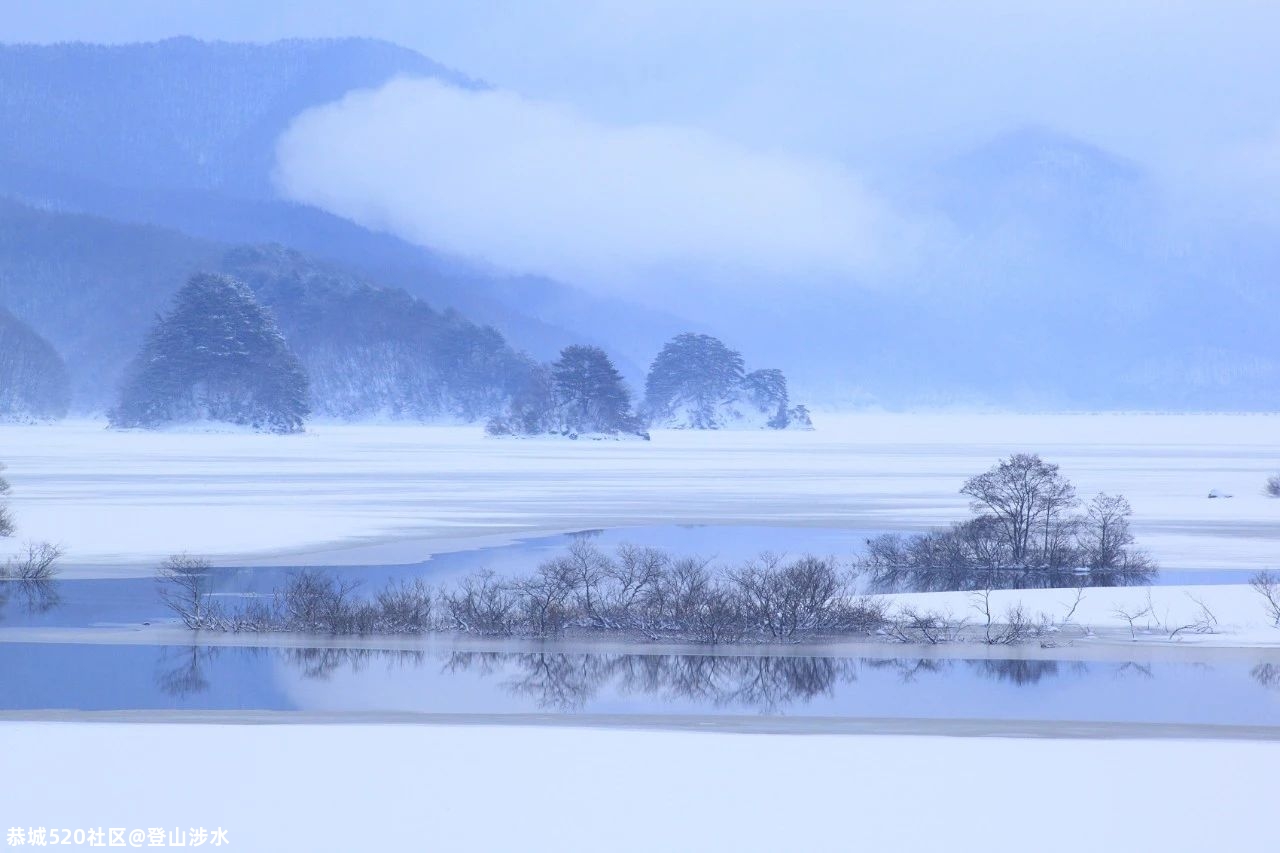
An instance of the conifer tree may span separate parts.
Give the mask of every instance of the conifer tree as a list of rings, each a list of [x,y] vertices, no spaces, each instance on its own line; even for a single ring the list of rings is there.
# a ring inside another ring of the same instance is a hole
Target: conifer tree
[[[558,360],[552,364],[552,395],[562,429],[575,433],[592,432],[614,433],[635,430],[636,423],[631,411],[631,396],[620,374],[604,351],[595,346],[573,345],[563,349]]]
[[[0,476],[0,537],[6,537],[11,535],[14,531],[15,527],[5,499],[9,491],[10,487],[6,479],[2,476]],[[4,471],[4,465],[0,462],[0,474]]]
[[[671,417],[681,410],[687,413],[689,427],[697,429],[711,429],[720,426],[720,408],[733,400],[740,390],[744,377],[744,363],[741,355],[710,335],[683,332],[668,342],[653,361],[646,380],[645,408],[652,420],[660,421]]]
[[[62,417],[66,415],[70,398],[70,384],[67,369],[60,355],[48,342],[27,325],[0,307],[0,420],[26,420]]]
[[[308,411],[306,375],[268,312],[258,304],[250,291],[236,280],[220,275],[197,274],[177,293],[170,311],[158,320],[130,368],[119,403],[111,418],[114,426],[153,428],[167,423],[212,420],[248,426],[265,431],[284,433],[300,431]]]

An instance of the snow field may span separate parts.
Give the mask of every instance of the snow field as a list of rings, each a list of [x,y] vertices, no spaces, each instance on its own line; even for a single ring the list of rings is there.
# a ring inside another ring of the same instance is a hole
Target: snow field
[[[1280,843],[1273,784],[1280,744],[1268,742],[1090,740],[731,734],[579,729],[370,725],[254,725],[59,723],[0,723],[0,747],[10,771],[0,776],[0,825],[9,826],[97,827],[223,827],[234,850],[249,851],[655,851],[896,850],[1003,851],[1274,851]]]

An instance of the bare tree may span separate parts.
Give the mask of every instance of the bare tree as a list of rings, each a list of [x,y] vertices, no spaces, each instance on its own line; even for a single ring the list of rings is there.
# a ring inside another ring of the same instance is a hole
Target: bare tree
[[[1094,570],[1113,571],[1123,566],[1127,548],[1134,542],[1129,523],[1133,511],[1124,496],[1100,493],[1089,503],[1080,538],[1084,558],[1088,567]]]
[[[602,610],[609,627],[620,628],[642,628],[638,621],[643,604],[657,592],[671,561],[670,557],[662,550],[623,543],[616,550],[615,558],[610,562],[606,571],[607,585],[603,592]]]
[[[166,606],[181,619],[188,628],[196,629],[215,626],[217,613],[205,602],[211,590],[210,563],[206,559],[185,554],[179,554],[168,557],[157,570],[158,595]]]
[[[58,571],[57,564],[63,553],[62,547],[46,542],[25,544],[22,552],[6,561],[0,568],[0,578],[10,578],[21,582],[42,583],[53,580]]]
[[[972,499],[971,506],[976,513],[993,516],[1001,526],[1015,565],[1026,565],[1031,561],[1034,544],[1041,536],[1046,552],[1055,534],[1055,529],[1076,502],[1074,487],[1059,473],[1058,466],[1044,461],[1036,454],[1016,454],[999,462],[985,473],[968,479],[959,491]]]
[[[537,636],[560,634],[572,616],[572,598],[578,588],[577,583],[581,578],[578,567],[568,560],[557,559],[545,562],[537,569],[533,576],[515,581],[512,587],[518,598],[518,607],[524,621],[526,630]]]
[[[599,587],[611,570],[611,560],[585,536],[574,536],[565,556],[557,559],[562,564],[555,570],[571,583],[571,589],[578,598],[578,605],[587,618],[600,621],[599,611],[602,603]]]
[[[283,588],[276,591],[275,603],[280,629],[310,633],[348,634],[367,633],[374,628],[370,609],[355,600],[354,593],[360,583],[356,580],[336,577],[323,571],[303,570],[290,575]]]
[[[1074,615],[1078,607],[1084,598],[1084,586],[1078,586],[1074,590],[1075,594],[1074,598],[1070,604],[1068,609],[1062,620],[1064,624],[1070,622]]]
[[[513,628],[512,617],[518,603],[508,585],[498,580],[492,571],[486,570],[462,579],[454,589],[443,594],[442,601],[452,623],[457,630],[485,634],[510,634]]]
[[[379,631],[398,634],[427,632],[434,629],[434,590],[421,577],[388,585],[378,593],[376,598],[379,612]]]
[[[1266,609],[1274,627],[1280,627],[1280,578],[1270,571],[1262,570],[1251,576],[1250,585],[1264,600]]]
[[[749,619],[777,639],[791,639],[799,632],[829,629],[835,624],[840,601],[848,595],[832,561],[807,556],[783,566],[776,556],[766,554],[749,565],[729,573],[728,577],[741,599]]]
[[[746,632],[748,623],[740,597],[721,587],[711,587],[694,613],[692,629],[693,638],[699,642],[714,644],[732,642],[741,639]]]
[[[1268,478],[1265,487],[1265,493],[1271,497],[1280,497],[1280,474],[1275,474]]]
[[[1128,625],[1131,635],[1131,639],[1136,639],[1136,634],[1135,623],[1137,619],[1150,615],[1151,611],[1150,605],[1139,610],[1129,607],[1118,606],[1112,610],[1112,614],[1126,621]]]

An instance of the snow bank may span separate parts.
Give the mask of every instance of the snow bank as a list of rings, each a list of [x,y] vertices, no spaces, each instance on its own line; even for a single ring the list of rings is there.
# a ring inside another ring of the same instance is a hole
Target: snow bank
[[[992,614],[998,622],[1012,605],[1022,604],[1029,617],[1046,614],[1054,624],[1061,623],[1074,605],[1075,609],[1069,624],[1061,631],[1062,641],[1075,640],[1086,627],[1095,631],[1122,632],[1122,639],[1144,642],[1165,641],[1187,644],[1243,646],[1248,645],[1275,646],[1280,643],[1280,628],[1274,628],[1261,598],[1247,584],[1141,587],[1105,587],[1085,588],[1077,605],[1075,589],[996,590],[991,593]],[[892,612],[906,606],[945,613],[979,622],[979,612],[973,608],[973,592],[934,592],[885,595]],[[1218,622],[1212,634],[1186,629],[1170,637],[1176,628],[1197,622],[1202,616],[1202,603]],[[1132,633],[1124,613],[1135,615]]]
[[[1280,823],[1274,819],[1274,770],[1280,760],[1280,744],[1268,742],[1077,740],[737,734],[495,727],[326,725],[248,726],[69,723],[0,723],[0,747],[10,771],[0,776],[0,823],[7,827],[223,827],[233,849],[247,851],[527,850],[532,851],[776,850],[1061,851],[1274,851],[1280,843]]]
[[[588,528],[667,523],[770,524],[915,531],[967,516],[966,501],[956,492],[964,479],[1011,452],[1031,450],[1058,464],[1086,496],[1100,490],[1125,493],[1133,504],[1139,541],[1166,567],[1253,568],[1275,565],[1280,547],[1280,503],[1262,494],[1266,478],[1280,467],[1280,419],[1269,416],[1191,415],[876,415],[819,416],[818,431],[655,431],[650,442],[486,441],[481,427],[369,426],[318,425],[301,436],[112,432],[91,421],[45,426],[0,425],[0,459],[8,464],[20,539],[52,540],[68,547],[68,564],[140,565],[182,549],[244,563],[275,554],[299,563],[370,562],[367,550],[335,551],[375,543],[404,542],[397,551],[380,550],[378,560],[404,562],[494,537]],[[1210,487],[1231,491],[1233,500],[1207,500]]]

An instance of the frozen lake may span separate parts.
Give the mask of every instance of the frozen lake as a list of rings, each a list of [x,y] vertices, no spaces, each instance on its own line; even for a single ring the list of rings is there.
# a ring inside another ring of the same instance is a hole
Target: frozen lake
[[[69,567],[105,575],[147,574],[158,560],[182,550],[230,565],[414,564],[433,554],[573,530],[699,523],[732,525],[918,531],[964,517],[969,510],[958,490],[964,479],[1012,452],[1035,452],[1058,464],[1085,497],[1104,490],[1128,496],[1139,541],[1167,568],[1247,570],[1275,566],[1280,547],[1280,502],[1261,494],[1265,479],[1280,470],[1280,419],[1259,415],[966,415],[936,414],[818,415],[813,433],[656,431],[651,442],[581,442],[485,439],[479,427],[313,425],[301,436],[112,432],[96,421],[31,426],[0,425],[0,454],[7,465],[20,537],[65,544]],[[1215,488],[1235,497],[1208,499]]]

